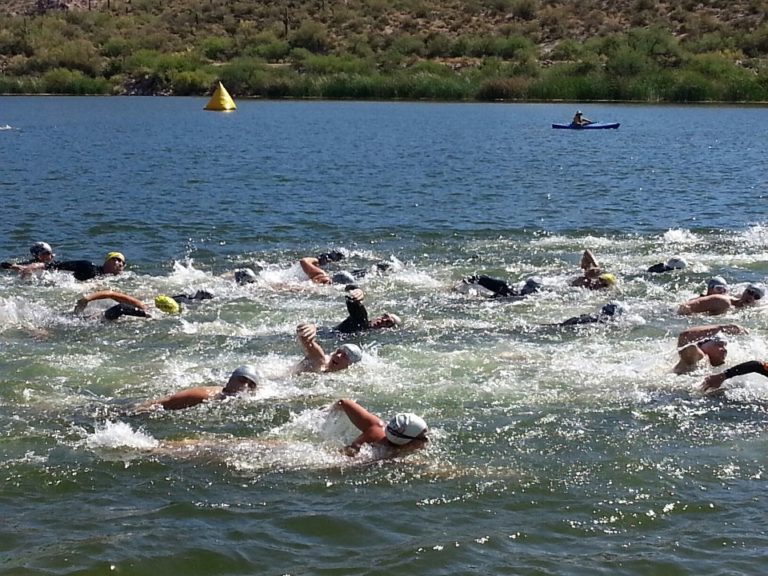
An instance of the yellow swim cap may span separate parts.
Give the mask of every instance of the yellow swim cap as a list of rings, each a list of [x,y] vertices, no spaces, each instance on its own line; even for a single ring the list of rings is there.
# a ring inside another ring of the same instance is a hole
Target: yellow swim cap
[[[155,298],[155,306],[160,310],[168,314],[179,314],[181,311],[181,305],[172,298],[166,295],[160,295]]]
[[[608,273],[607,273],[600,275],[598,278],[603,281],[610,286],[614,286],[616,284],[617,280],[616,276],[612,274]]]
[[[114,258],[116,258],[120,260],[121,260],[124,264],[126,260],[124,255],[123,254],[119,252],[114,251],[108,253],[105,258],[105,262],[106,262]]]

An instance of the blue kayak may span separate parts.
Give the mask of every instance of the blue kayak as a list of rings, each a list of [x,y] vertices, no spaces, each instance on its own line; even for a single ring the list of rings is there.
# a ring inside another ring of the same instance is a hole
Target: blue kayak
[[[571,123],[565,124],[553,123],[552,126],[553,129],[569,129],[578,130],[601,129],[616,129],[620,127],[620,123],[606,123],[595,122],[585,125],[579,125]]]

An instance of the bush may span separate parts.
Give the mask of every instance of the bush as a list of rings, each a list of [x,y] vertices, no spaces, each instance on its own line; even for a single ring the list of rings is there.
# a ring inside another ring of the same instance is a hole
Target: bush
[[[305,21],[293,34],[290,39],[291,46],[299,48],[303,48],[314,53],[323,53],[327,51],[329,46],[329,41],[327,29],[324,25],[318,22],[310,21]]]
[[[214,75],[202,70],[186,71],[177,72],[171,75],[171,87],[175,95],[203,95],[207,93],[211,84],[217,79]]]
[[[96,79],[88,77],[78,70],[73,71],[61,68],[56,68],[45,73],[41,80],[41,87],[43,92],[53,94],[75,94],[79,95],[94,94],[105,94],[109,92],[109,83],[103,79]]]
[[[211,60],[219,60],[233,56],[234,42],[229,36],[211,36],[202,40],[200,47],[201,53],[207,58]]]

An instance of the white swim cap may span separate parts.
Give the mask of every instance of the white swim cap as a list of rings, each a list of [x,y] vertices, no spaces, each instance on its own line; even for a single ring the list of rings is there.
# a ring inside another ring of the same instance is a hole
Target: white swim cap
[[[259,384],[260,376],[258,370],[252,365],[241,365],[232,372],[230,378],[237,377],[241,377],[247,379],[257,386]]]
[[[362,358],[362,351],[360,347],[354,344],[344,344],[338,348],[343,351],[349,360],[353,364],[359,362]]]
[[[47,253],[54,253],[51,247],[48,243],[44,242],[35,242],[30,248],[30,252],[35,258],[42,254]]]
[[[428,426],[422,418],[412,413],[401,413],[392,418],[386,427],[385,431],[387,439],[393,444],[398,445],[404,445],[418,438],[428,430]]]
[[[665,267],[671,270],[682,269],[687,268],[687,262],[682,258],[677,257],[673,257],[666,262]]]
[[[235,281],[239,284],[246,284],[255,282],[257,279],[257,275],[252,269],[248,268],[238,269],[234,271]]]
[[[707,290],[713,290],[718,287],[723,289],[723,293],[728,292],[728,285],[726,281],[723,277],[719,276],[714,277],[710,278],[707,284]]]

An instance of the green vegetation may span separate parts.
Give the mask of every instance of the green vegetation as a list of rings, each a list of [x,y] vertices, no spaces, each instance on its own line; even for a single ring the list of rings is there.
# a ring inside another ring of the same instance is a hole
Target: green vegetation
[[[610,2],[595,0],[7,0],[0,10],[0,93],[207,95],[219,79],[235,97],[467,100],[628,100],[650,102],[768,102],[768,0],[625,0]]]

